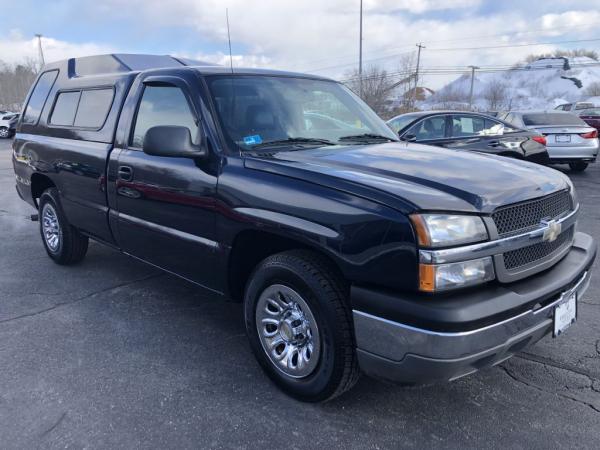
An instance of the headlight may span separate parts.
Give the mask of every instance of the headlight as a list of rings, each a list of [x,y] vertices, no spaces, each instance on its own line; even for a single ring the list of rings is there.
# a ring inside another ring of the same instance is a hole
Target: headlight
[[[419,245],[423,247],[435,247],[452,246],[483,241],[488,239],[488,234],[485,226],[481,218],[477,216],[436,214],[416,214],[410,216],[417,233]]]
[[[453,263],[436,265],[420,264],[419,269],[419,290],[427,292],[438,292],[456,288],[460,288],[474,285],[493,280],[495,276],[491,257]]]

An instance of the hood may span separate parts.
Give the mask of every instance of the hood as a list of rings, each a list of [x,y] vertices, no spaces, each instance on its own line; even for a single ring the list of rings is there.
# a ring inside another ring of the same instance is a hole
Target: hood
[[[405,210],[435,210],[489,213],[500,206],[542,196],[569,187],[568,179],[560,172],[537,164],[496,156],[409,143],[396,142],[383,144],[350,146],[335,146],[313,149],[274,152],[267,155],[250,155],[245,162],[247,167],[286,175],[333,187],[365,196],[365,187],[371,199]]]

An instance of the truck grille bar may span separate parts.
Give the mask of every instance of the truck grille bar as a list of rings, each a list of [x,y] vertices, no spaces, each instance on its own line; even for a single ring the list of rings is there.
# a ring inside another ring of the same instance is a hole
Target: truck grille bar
[[[538,228],[542,220],[550,220],[559,218],[573,210],[571,195],[568,190],[563,190],[543,197],[528,201],[502,207],[498,209],[492,214],[492,218],[496,226],[498,234],[500,238],[523,233]]]

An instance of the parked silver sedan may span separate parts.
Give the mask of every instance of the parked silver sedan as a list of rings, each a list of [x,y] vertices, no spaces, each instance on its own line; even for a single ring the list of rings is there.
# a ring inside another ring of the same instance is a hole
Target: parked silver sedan
[[[598,130],[588,125],[580,118],[573,114],[565,112],[552,110],[548,111],[513,111],[505,113],[499,118],[520,128],[525,128],[536,131],[545,136],[547,141],[546,145],[551,163],[568,163],[571,170],[580,172],[585,170],[589,163],[595,162],[599,151],[600,144],[598,138]]]

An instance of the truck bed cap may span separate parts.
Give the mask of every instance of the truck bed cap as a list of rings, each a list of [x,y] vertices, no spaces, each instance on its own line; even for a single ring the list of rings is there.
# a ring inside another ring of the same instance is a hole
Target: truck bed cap
[[[58,68],[63,73],[68,73],[69,78],[106,74],[115,74],[122,73],[137,72],[149,69],[162,68],[169,68],[189,66],[214,66],[214,64],[176,56],[164,55],[129,54],[122,53],[120,54],[108,54],[71,58],[47,64],[44,69],[46,70]]]

